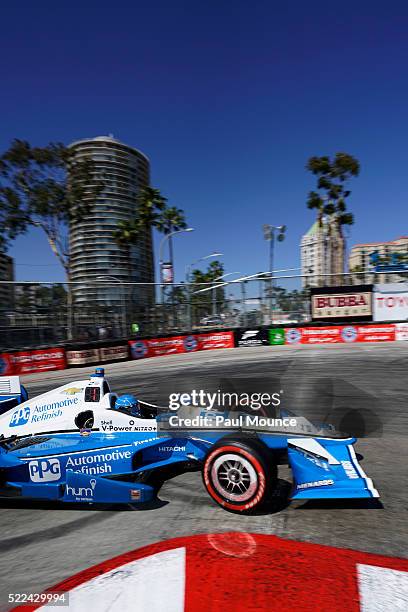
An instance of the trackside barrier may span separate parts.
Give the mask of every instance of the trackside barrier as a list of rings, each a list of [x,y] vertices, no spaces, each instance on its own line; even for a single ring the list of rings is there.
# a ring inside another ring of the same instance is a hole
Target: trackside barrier
[[[320,344],[393,341],[398,340],[408,340],[408,323],[384,324],[365,324],[297,327],[255,328],[235,331],[235,347],[254,347],[268,345]]]
[[[19,375],[45,371],[62,370],[66,368],[65,348],[61,347],[52,347],[48,348],[35,350],[19,351],[12,353],[4,353],[0,354],[0,375]]]
[[[396,333],[396,340],[399,341],[408,341],[408,323],[397,323],[396,325],[395,323]]]
[[[395,341],[396,337],[396,330],[394,324],[388,325],[379,324],[375,325],[356,325],[316,327],[289,328],[285,329],[285,344],[316,344],[339,343],[368,342]]]
[[[175,336],[166,338],[156,338],[133,340],[129,341],[131,356],[133,359],[137,359],[174,354],[187,353],[205,350],[209,350],[234,347],[234,333],[230,331],[212,332],[207,333]]]
[[[121,343],[115,342],[110,342],[92,346],[89,343],[85,345],[71,345],[66,347],[66,357],[68,366],[74,366],[89,365],[117,361],[121,361],[129,359],[129,348],[126,341],[122,341]]]
[[[70,367],[129,360],[129,351],[131,359],[136,359],[225,348],[278,345],[352,343],[361,342],[408,341],[408,322],[402,323],[383,324],[301,327],[285,327],[242,329],[231,331],[218,331],[178,336],[140,339],[117,342],[105,343],[101,346],[79,345],[72,345],[65,347],[53,347],[34,350],[18,351],[11,353],[0,353],[0,376],[26,374],[45,371],[60,370]]]

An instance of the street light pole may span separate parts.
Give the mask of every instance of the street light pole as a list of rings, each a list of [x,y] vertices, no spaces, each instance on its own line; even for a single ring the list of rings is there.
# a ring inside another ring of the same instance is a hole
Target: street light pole
[[[246,299],[246,290],[245,285],[246,281],[244,279],[241,284],[242,299],[243,311],[243,326],[246,327],[247,322],[247,318]]]
[[[273,277],[273,265],[274,253],[275,231],[278,231],[277,240],[280,242],[285,239],[286,225],[276,226],[266,224],[263,226],[264,236],[265,240],[269,241],[269,273],[270,277],[269,286],[269,300],[270,322],[273,323],[273,286],[274,282]]]
[[[164,285],[163,280],[164,282],[163,275],[163,252],[164,244],[173,236],[179,233],[185,233],[194,231],[194,228],[189,227],[184,229],[176,230],[165,235],[162,239],[159,246],[159,255],[160,277],[160,283],[161,298],[160,300],[163,305],[164,303]],[[174,273],[173,269],[171,273]]]

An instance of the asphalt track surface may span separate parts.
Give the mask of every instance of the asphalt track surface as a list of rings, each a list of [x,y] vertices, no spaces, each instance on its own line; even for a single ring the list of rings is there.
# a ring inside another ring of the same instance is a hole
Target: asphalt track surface
[[[381,500],[285,502],[285,492],[289,489],[290,473],[286,466],[279,469],[283,499],[270,512],[253,516],[240,516],[229,513],[214,505],[204,490],[199,472],[184,474],[165,483],[159,494],[160,501],[151,508],[140,510],[128,506],[118,510],[108,506],[97,510],[90,506],[72,507],[1,500],[0,508],[0,610],[6,610],[7,593],[38,592],[85,568],[131,550],[166,539],[193,534],[233,531],[273,534],[286,538],[400,557],[408,557],[408,443],[408,342],[355,345],[243,348],[157,358],[105,366],[113,391],[132,392],[142,399],[163,405],[170,392],[187,392],[194,388],[283,392],[282,406],[304,416],[329,420],[340,429],[359,435],[356,452],[363,457],[361,464],[380,492]],[[87,377],[93,367],[27,376],[24,381],[32,397],[66,382]]]

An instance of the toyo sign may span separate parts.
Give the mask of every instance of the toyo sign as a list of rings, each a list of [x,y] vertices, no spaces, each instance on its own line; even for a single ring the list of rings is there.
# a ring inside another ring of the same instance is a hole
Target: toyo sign
[[[403,321],[408,320],[408,283],[389,283],[387,284],[378,284],[374,286],[373,301],[373,316],[375,321]]]

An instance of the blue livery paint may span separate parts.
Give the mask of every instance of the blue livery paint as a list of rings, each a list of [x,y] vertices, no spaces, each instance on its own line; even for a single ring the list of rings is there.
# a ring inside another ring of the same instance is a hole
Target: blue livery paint
[[[1,492],[3,496],[9,491],[11,496],[56,500],[77,503],[141,503],[153,501],[157,494],[157,486],[141,481],[141,477],[147,474],[164,475],[169,468],[178,468],[180,472],[194,468],[199,469],[212,445],[226,435],[224,431],[202,431],[177,438],[158,435],[154,432],[140,432],[107,434],[95,432],[86,438],[78,433],[55,434],[0,441],[0,472],[4,484]],[[287,451],[288,461],[293,473],[294,484],[291,499],[353,498],[377,497],[378,494],[358,463],[353,448],[354,439],[337,440],[324,438],[305,438],[262,433],[257,437],[259,442],[273,451]],[[236,439],[240,440],[240,434],[236,431]]]
[[[316,424],[299,417],[296,431],[262,429],[202,428],[175,432],[165,426],[174,413],[143,402],[143,410],[150,409],[142,418],[124,416],[120,411],[112,410],[117,396],[111,393],[102,368],[98,368],[90,381],[79,381],[73,388],[66,385],[49,394],[28,402],[27,392],[16,377],[6,377],[1,380],[0,413],[6,425],[3,430],[8,437],[0,436],[0,496],[46,499],[70,503],[142,503],[154,501],[164,479],[189,470],[200,470],[215,443],[231,445],[242,441],[251,450],[262,455],[263,462],[273,476],[277,464],[287,461],[293,473],[292,499],[370,498],[379,496],[371,480],[363,471],[354,452],[355,438],[339,438],[333,427],[327,424]],[[211,427],[221,415],[227,423],[230,414],[219,410],[207,411],[198,408],[198,415],[206,418]],[[59,421],[55,429],[65,424],[62,434],[53,431],[49,415],[62,410],[69,416],[65,421]],[[293,416],[290,412],[281,410],[280,417]],[[21,429],[27,423],[36,425],[34,432],[32,427]],[[86,416],[85,420],[76,420],[81,414]],[[116,414],[122,420],[114,421]]]

